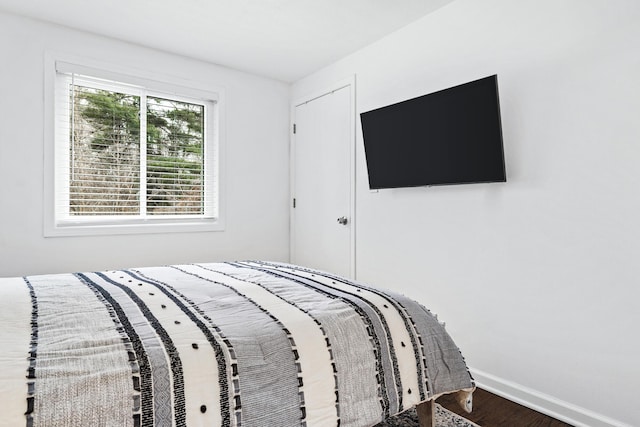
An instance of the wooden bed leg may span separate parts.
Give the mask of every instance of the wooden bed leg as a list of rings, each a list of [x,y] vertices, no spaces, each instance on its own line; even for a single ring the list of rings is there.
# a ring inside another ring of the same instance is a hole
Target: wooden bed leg
[[[435,427],[435,413],[434,400],[429,400],[416,406],[419,424],[419,427]]]

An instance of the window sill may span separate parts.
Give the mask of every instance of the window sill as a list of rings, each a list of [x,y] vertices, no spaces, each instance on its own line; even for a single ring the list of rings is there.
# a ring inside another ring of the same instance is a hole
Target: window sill
[[[44,237],[88,236],[109,235],[154,234],[196,232],[224,231],[224,223],[219,219],[161,219],[159,220],[145,220],[134,222],[101,222],[97,221],[77,222],[61,222],[54,224],[45,225]]]

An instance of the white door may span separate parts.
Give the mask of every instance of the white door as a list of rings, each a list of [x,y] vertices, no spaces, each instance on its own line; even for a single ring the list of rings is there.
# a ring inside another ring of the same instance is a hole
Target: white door
[[[348,85],[295,106],[294,116],[293,157],[292,246],[292,263],[312,267],[352,278],[354,257],[353,226],[353,128],[352,85]]]

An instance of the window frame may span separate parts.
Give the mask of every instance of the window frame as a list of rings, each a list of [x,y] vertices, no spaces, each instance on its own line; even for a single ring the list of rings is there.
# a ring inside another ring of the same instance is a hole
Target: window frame
[[[224,146],[224,92],[221,88],[174,77],[106,64],[47,52],[45,58],[44,196],[44,237],[94,235],[219,231],[224,231],[224,164],[223,160]],[[61,117],[68,116],[69,111],[57,111],[56,104],[57,97],[68,95],[67,75],[72,73],[94,80],[99,87],[101,79],[118,83],[114,89],[121,91],[125,86],[130,94],[162,97],[205,105],[205,204],[210,206],[203,215],[126,215],[72,216],[57,207],[61,194],[68,193],[69,175],[58,170],[69,170],[64,166],[69,160],[68,149],[69,145],[68,130],[59,125]],[[60,85],[66,86],[59,95]],[[55,165],[63,165],[61,169]]]

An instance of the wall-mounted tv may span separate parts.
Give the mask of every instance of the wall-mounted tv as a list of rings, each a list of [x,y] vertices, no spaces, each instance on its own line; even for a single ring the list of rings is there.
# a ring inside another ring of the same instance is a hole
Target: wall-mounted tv
[[[370,189],[375,189],[473,183],[506,182],[506,176],[497,81],[498,76],[494,75],[373,110],[360,114]]]

